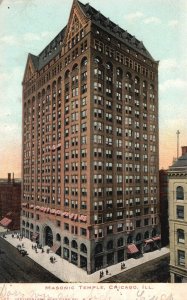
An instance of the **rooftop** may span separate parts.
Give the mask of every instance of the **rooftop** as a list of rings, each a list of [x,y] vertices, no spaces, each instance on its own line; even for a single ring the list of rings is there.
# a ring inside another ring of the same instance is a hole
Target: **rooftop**
[[[169,171],[187,171],[187,153],[184,154],[175,161],[172,166],[169,167]]]
[[[73,4],[78,5],[86,17],[91,20],[93,24],[97,25],[99,27],[103,30],[114,36],[122,42],[123,42],[135,50],[151,60],[154,61],[153,57],[150,54],[145,47],[142,41],[140,41],[123,29],[102,14],[90,5],[89,3],[85,4],[81,3],[80,1],[74,0]],[[43,49],[41,53],[37,56],[30,54],[31,58],[36,69],[40,70],[52,59],[59,54],[62,48],[64,38],[66,31],[67,26],[65,26],[49,44]]]

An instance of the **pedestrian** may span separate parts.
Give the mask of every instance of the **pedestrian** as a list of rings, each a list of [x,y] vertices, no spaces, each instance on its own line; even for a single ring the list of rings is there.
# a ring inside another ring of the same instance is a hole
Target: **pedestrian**
[[[35,248],[35,252],[38,253],[37,248]]]
[[[42,246],[42,251],[40,252],[44,253],[44,250]]]
[[[14,234],[12,234],[12,238],[14,238]]]
[[[108,269],[106,269],[106,275],[108,275]]]
[[[102,278],[102,271],[100,271],[100,278]]]

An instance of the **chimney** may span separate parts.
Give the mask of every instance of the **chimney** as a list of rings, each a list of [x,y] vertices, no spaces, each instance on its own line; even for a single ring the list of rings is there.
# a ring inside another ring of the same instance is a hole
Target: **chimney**
[[[182,149],[182,156],[186,154],[187,152],[187,146],[183,146],[181,147]]]
[[[8,182],[11,182],[11,173],[8,173]]]
[[[12,181],[14,184],[14,174],[13,172],[13,177]]]

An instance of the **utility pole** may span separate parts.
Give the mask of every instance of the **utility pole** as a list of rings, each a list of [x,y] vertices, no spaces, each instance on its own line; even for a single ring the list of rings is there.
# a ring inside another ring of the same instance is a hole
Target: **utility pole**
[[[177,135],[177,160],[179,156],[179,138],[180,132],[178,129],[176,133]]]

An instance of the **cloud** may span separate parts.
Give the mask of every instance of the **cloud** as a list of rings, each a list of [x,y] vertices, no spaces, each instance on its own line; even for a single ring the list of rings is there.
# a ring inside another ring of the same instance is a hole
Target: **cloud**
[[[178,20],[172,20],[168,22],[168,26],[172,28],[174,28],[178,26],[179,22]]]
[[[2,45],[3,44],[10,45],[14,45],[18,44],[18,40],[15,36],[11,35],[7,35],[9,36],[4,36],[0,38],[0,44]]]
[[[22,35],[12,36],[14,35],[8,35],[0,37],[0,41],[1,47],[4,43],[4,45],[15,46],[15,45],[19,46],[23,46],[23,41],[26,42],[39,42],[43,39],[47,39],[49,37],[53,38],[52,37],[54,33],[49,31],[43,31],[45,32],[38,33],[28,32]]]
[[[164,82],[163,83],[159,85],[160,91],[164,92],[171,89],[178,89],[180,90],[187,89],[187,81],[179,78],[175,79],[169,79]]]
[[[176,59],[168,58],[170,59],[164,59],[160,61],[159,67],[160,71],[169,71],[177,68],[178,67],[178,63],[177,63]]]
[[[131,22],[137,21],[135,20],[142,18],[144,15],[142,12],[138,11],[137,12],[128,14],[123,17],[128,21]]]
[[[146,24],[160,24],[161,22],[161,20],[159,18],[155,17],[149,17],[147,18],[146,18],[142,21]]]

